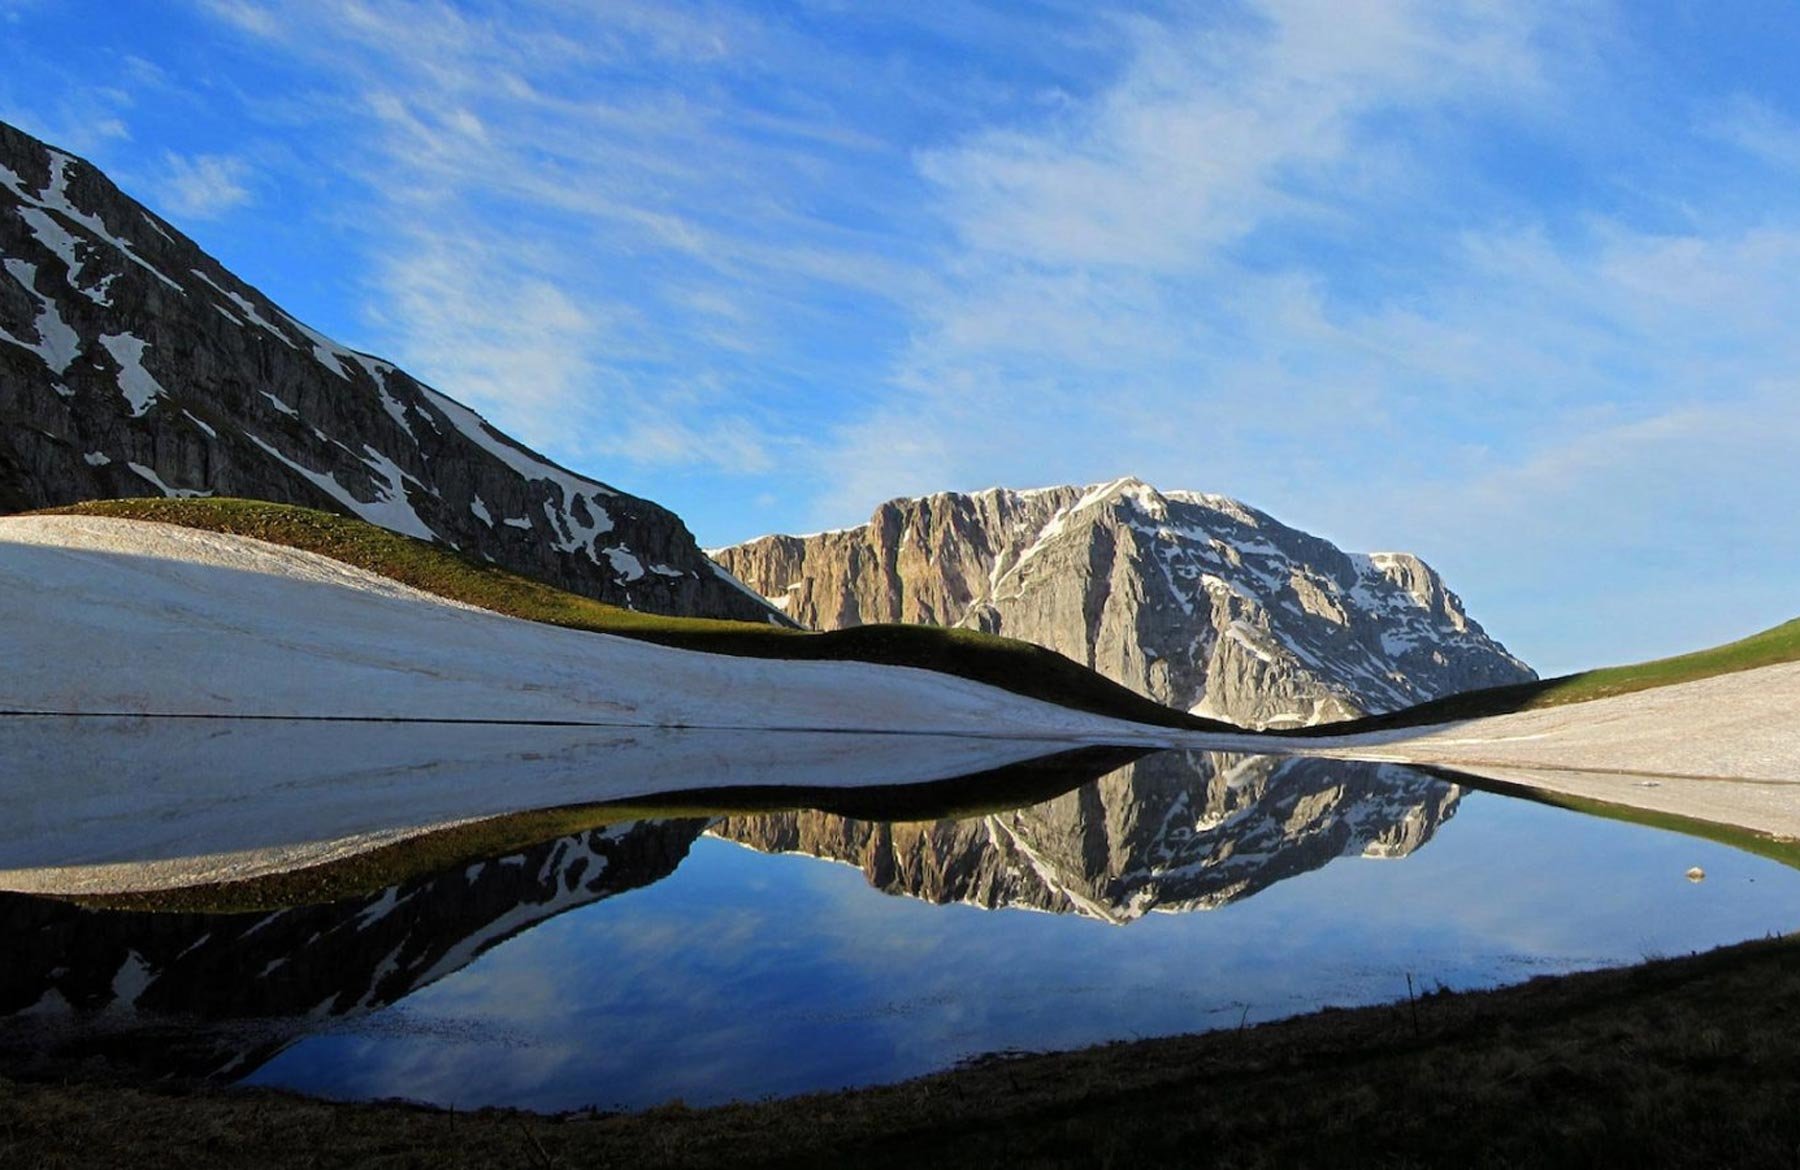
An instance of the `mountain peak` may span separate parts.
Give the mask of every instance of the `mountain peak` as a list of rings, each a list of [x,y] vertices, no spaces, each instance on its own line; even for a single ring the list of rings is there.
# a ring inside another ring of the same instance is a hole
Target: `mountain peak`
[[[885,502],[865,526],[806,537],[767,537],[715,552],[720,562],[800,623],[826,629],[883,621],[957,625],[1037,641],[1167,705],[1252,726],[1286,726],[1391,710],[1456,691],[1535,677],[1470,619],[1430,565],[1408,553],[1350,554],[1230,497],[1191,491],[1164,491],[1129,475],[1098,484],[943,494]]]

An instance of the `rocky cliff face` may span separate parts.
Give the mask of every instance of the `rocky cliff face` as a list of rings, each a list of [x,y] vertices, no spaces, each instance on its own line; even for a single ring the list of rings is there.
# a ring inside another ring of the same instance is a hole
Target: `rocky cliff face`
[[[660,880],[676,869],[705,825],[704,820],[640,821],[553,840],[507,857],[416,880],[365,898],[263,913],[217,914],[105,911],[21,895],[0,895],[0,933],[8,942],[0,967],[0,1053],[14,1072],[95,1054],[161,1075],[245,1075],[300,1034],[391,1003],[463,967],[489,948],[566,911]]]
[[[1179,912],[1220,907],[1344,856],[1399,858],[1421,847],[1454,812],[1461,789],[1405,767],[1338,761],[1170,752],[1155,755],[1047,803],[973,819],[904,823],[869,822],[808,811],[723,819],[709,828],[710,833],[771,853],[797,852],[857,865],[876,888],[937,903],[964,902],[989,908],[1022,907],[1125,923],[1152,911]]]
[[[1409,554],[1350,554],[1228,498],[1187,492],[1162,492],[1136,479],[1096,486],[953,493],[884,503],[864,527],[803,537],[770,536],[712,553],[722,565],[800,623],[825,630],[872,622],[907,622],[965,626],[1040,643],[1169,706],[1254,727],[1307,724],[1393,710],[1458,691],[1531,679],[1535,674],[1482,631],[1429,565]]]
[[[475,413],[384,361],[344,348],[303,325],[116,188],[95,168],[0,122],[0,512],[110,497],[223,495],[301,504],[351,514],[404,534],[437,541],[588,596],[655,612],[780,621],[703,555],[678,517],[657,505],[558,467],[497,431]]]

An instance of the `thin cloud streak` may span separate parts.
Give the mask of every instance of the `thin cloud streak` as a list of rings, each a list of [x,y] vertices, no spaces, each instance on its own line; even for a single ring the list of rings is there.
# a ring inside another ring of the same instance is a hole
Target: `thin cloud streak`
[[[202,220],[215,218],[251,202],[251,167],[245,159],[220,155],[204,155],[188,157],[165,151],[165,173],[159,184],[161,204],[173,218]]]

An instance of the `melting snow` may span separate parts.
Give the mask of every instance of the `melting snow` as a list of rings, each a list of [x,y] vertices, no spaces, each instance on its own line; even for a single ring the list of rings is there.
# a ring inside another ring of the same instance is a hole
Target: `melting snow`
[[[6,272],[39,302],[39,312],[34,325],[40,339],[36,344],[25,342],[0,329],[0,338],[38,354],[55,374],[64,374],[80,350],[80,339],[77,333],[63,321],[53,301],[35,289],[36,269],[34,265],[17,259],[7,259],[4,264]]]
[[[366,369],[376,385],[383,408],[408,436],[414,438],[411,423],[402,404],[392,396],[387,386],[387,376],[395,368],[385,363],[359,354],[343,351]]]
[[[635,581],[645,576],[645,570],[641,560],[621,546],[605,550],[605,554],[614,571],[625,581]]]
[[[26,190],[18,176],[9,170],[4,170],[10,188],[22,199],[36,208],[57,213],[74,222],[93,236],[112,246],[129,260],[178,293],[186,294],[181,286],[138,255],[131,243],[113,235],[99,218],[74,206],[67,196],[68,171],[76,160],[53,149],[50,153],[50,181],[47,189],[35,195]],[[20,215],[25,216],[31,208],[20,208]]]
[[[1261,644],[1263,637],[1262,632],[1241,621],[1234,620],[1226,627],[1225,634],[1233,641],[1242,646],[1258,659],[1266,664],[1273,664],[1275,660],[1266,647]]]
[[[148,213],[144,213],[142,217],[145,223],[154,231],[171,244],[177,243],[174,237]]]
[[[1169,745],[1182,735],[1063,709],[945,674],[862,663],[764,660],[711,655],[532,623],[449,604],[323,557],[218,534],[94,517],[19,517],[0,520],[0,580],[30,584],[0,590],[0,709],[69,711],[575,722],[565,728],[434,725],[428,733],[346,723],[322,739],[314,726],[235,725],[210,738],[171,724],[168,732],[209,756],[162,784],[109,784],[73,792],[62,782],[15,786],[20,815],[0,825],[3,882],[185,880],[187,863],[139,864],[149,858],[238,857],[205,865],[216,877],[379,844],[438,824],[519,809],[653,794],[704,773],[716,784],[895,784],[949,778],[1085,743]],[[156,742],[63,726],[94,721],[0,721],[3,758],[52,758],[51,744],[154,763]],[[21,867],[65,865],[78,854],[86,867],[131,862],[129,873],[23,877]],[[832,730],[845,734],[789,736],[795,742],[770,750],[766,737],[786,730]],[[723,728],[710,741],[674,735],[665,728]],[[717,736],[740,736],[759,747],[744,754]],[[112,765],[95,765],[93,777],[115,776]],[[491,782],[502,765],[510,782]]]
[[[299,417],[298,411],[271,393],[265,390],[260,393],[281,413],[295,418]]]
[[[389,458],[365,445],[363,461],[386,483],[385,489],[377,487],[378,499],[370,503],[356,505],[359,515],[373,523],[396,532],[429,541],[436,540],[436,533],[426,524],[413,507],[405,489],[405,480],[418,483]]]
[[[290,348],[298,348],[290,338],[274,324],[261,316],[252,302],[239,294],[220,286],[203,272],[197,269],[189,269],[193,274],[220,294],[230,300],[255,324]]]
[[[312,342],[316,359],[329,370],[342,379],[349,381],[350,377],[339,359],[345,357],[356,358],[354,353],[307,326],[290,315],[277,309],[285,320]]]
[[[158,488],[168,498],[209,498],[213,493],[205,490],[177,488],[166,484],[152,468],[133,462],[128,462],[127,466],[136,474]]]
[[[133,417],[144,415],[152,403],[166,392],[143,367],[142,358],[148,343],[130,334],[102,335],[99,340],[121,367],[118,377],[118,387],[132,407]]]
[[[84,263],[79,253],[80,242],[54,217],[40,207],[20,207],[18,213],[41,243],[63,261],[67,272],[66,280],[69,286],[96,304],[105,307],[111,307],[110,287],[117,274],[108,274],[89,287],[85,286],[80,278]]]
[[[429,387],[422,387],[426,395],[464,436],[529,480],[546,480],[564,488],[565,498],[571,499],[578,494],[615,495],[613,491],[594,481],[573,475],[531,455],[499,437],[479,414]]]
[[[559,499],[543,501],[557,550],[569,553],[584,549],[598,562],[597,537],[614,529],[613,521],[597,500],[617,493],[591,480],[566,472],[499,437],[477,413],[429,387],[420,387],[427,398],[465,438],[531,482],[547,482],[559,489]],[[577,518],[574,510],[584,505],[592,521],[584,525]],[[510,519],[504,522],[515,527],[528,527],[530,522],[516,523]]]
[[[123,1009],[133,1009],[138,999],[155,978],[150,967],[136,950],[129,950],[113,980],[112,987],[113,1000],[108,1008]]]
[[[255,435],[245,434],[249,439],[266,453],[305,478],[358,517],[408,535],[422,535],[425,540],[433,536],[407,502],[400,486],[400,470],[395,466],[386,491],[377,501],[368,502],[357,499],[334,476],[312,470],[288,457],[276,448]],[[387,471],[378,455],[372,465]]]

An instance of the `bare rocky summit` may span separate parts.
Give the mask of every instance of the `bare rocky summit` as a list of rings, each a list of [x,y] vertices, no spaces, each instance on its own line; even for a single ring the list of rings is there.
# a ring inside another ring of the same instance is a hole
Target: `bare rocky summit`
[[[385,361],[345,348],[304,325],[233,275],[172,226],[125,195],[96,168],[0,122],[0,512],[128,496],[238,496],[329,509],[455,548],[591,597],[655,612],[760,620],[782,620],[704,556],[679,518],[660,506],[558,466],[496,430],[479,415]]]
[[[769,536],[711,553],[719,563],[801,624],[825,630],[882,621],[967,627],[1038,642],[1168,706],[1257,728],[1303,725],[1395,710],[1449,693],[1533,679],[1536,674],[1483,631],[1431,567],[1410,553],[1350,554],[1225,496],[1164,491],[1130,477],[1099,486],[950,493],[887,502],[863,527],[804,536]]]

